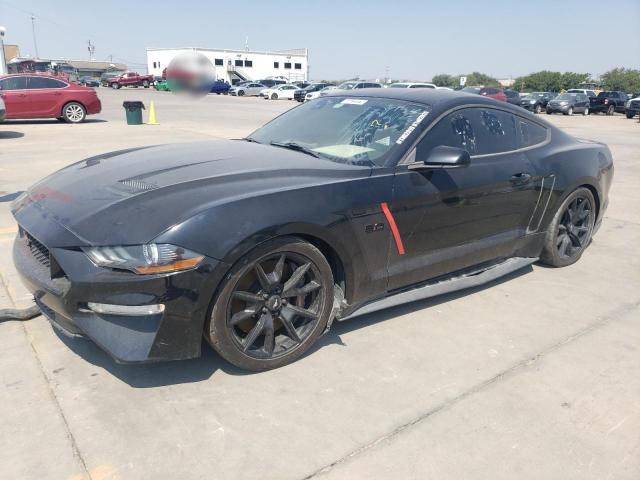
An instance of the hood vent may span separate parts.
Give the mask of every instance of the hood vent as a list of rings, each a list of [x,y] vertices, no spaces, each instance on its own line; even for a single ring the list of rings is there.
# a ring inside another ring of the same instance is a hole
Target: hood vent
[[[159,187],[155,184],[149,183],[133,178],[129,179],[119,180],[119,183],[125,187],[132,193],[138,193],[157,189]]]

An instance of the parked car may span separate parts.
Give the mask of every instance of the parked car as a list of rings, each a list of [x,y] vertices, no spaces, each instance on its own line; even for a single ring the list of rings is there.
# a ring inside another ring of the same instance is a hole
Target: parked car
[[[331,92],[338,89],[338,87],[334,85],[330,85],[320,90],[320,91],[308,93],[305,97],[305,101],[307,101],[320,97],[325,96]]]
[[[465,87],[460,91],[466,93],[476,94],[497,100],[507,102],[507,97],[504,92],[504,90],[499,88],[493,87],[469,86],[470,87]]]
[[[203,336],[221,356],[241,369],[260,371],[282,366],[302,357],[334,322],[423,298],[486,284],[538,261],[557,268],[577,263],[605,216],[613,173],[612,152],[602,143],[581,141],[505,102],[442,91],[365,89],[346,93],[341,91],[289,110],[244,139],[154,146],[111,153],[72,164],[32,186],[10,205],[19,228],[13,248],[14,265],[46,317],[61,330],[86,336],[122,363],[193,358],[200,355]]]
[[[284,80],[280,79],[261,79],[263,80],[258,80],[254,83],[259,83],[266,87],[270,88],[275,86],[278,85],[282,85],[288,83]]]
[[[388,88],[424,88],[435,89],[436,87],[434,84],[430,83],[424,83],[402,82],[398,82],[389,85]]]
[[[590,110],[590,104],[589,99],[585,93],[566,93],[558,96],[548,102],[546,108],[546,113],[549,114],[559,112],[565,115],[572,115],[575,113],[583,113],[584,115],[588,115]]]
[[[278,85],[272,88],[260,91],[260,96],[266,99],[276,100],[281,99],[294,99],[294,94],[298,89],[295,85],[289,84],[282,85]]]
[[[523,97],[520,98],[520,106],[537,114],[541,113],[541,111],[546,109],[547,103],[558,95],[551,92],[532,92]]]
[[[81,76],[83,77],[79,77],[77,83],[84,86],[91,87],[100,87],[100,81],[93,77],[89,76]]]
[[[628,99],[626,93],[618,91],[602,91],[595,97],[590,98],[590,109],[591,113],[605,113],[608,115],[612,115],[616,112],[623,113],[625,112],[625,104]]]
[[[376,82],[356,81],[347,81],[337,86],[337,90],[355,90],[367,88],[382,88],[381,84]]]
[[[136,72],[126,72],[124,74],[110,78],[108,81],[109,86],[114,89],[119,89],[122,87],[130,86],[131,87],[137,87],[141,86],[147,88],[153,84],[155,80],[153,75],[142,75]]]
[[[597,95],[594,90],[586,89],[570,89],[565,92],[567,93],[580,93],[585,94],[588,98],[592,98],[597,96]]]
[[[160,80],[155,82],[154,84],[154,88],[158,91],[171,91],[171,89],[169,83],[166,79],[162,79]]]
[[[625,114],[627,118],[631,119],[636,115],[640,113],[640,93],[637,93],[629,100],[625,103]]]
[[[299,82],[292,82],[291,84],[295,85],[297,88],[302,89],[303,89],[309,86],[310,84],[309,82],[301,81]]]
[[[508,89],[504,89],[504,93],[506,96],[506,101],[514,105],[520,105],[520,97],[519,93],[513,90]]]
[[[294,94],[294,99],[300,102],[304,102],[306,95],[313,92],[317,92],[330,85],[331,84],[325,83],[313,83],[305,87],[295,91]]]
[[[109,81],[114,78],[122,75],[126,72],[106,72],[101,75],[100,80],[101,86],[106,87],[110,85]]]
[[[79,123],[85,120],[86,115],[101,113],[101,103],[94,89],[69,82],[48,75],[28,74],[14,74],[0,77],[0,96],[4,101],[6,108],[6,119],[56,118],[71,123]]]
[[[5,105],[3,100],[1,96],[0,97],[0,122],[4,121],[5,120],[6,112]]]
[[[255,82],[244,82],[236,86],[231,87],[228,91],[229,95],[242,96],[258,96],[263,89],[267,88],[263,84]]]
[[[227,95],[231,87],[227,82],[221,81],[220,80],[214,82],[211,87],[210,93],[214,93],[218,95],[223,94]]]

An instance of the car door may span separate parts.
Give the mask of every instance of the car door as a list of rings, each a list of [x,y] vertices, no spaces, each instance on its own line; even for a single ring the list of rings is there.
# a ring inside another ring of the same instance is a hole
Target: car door
[[[63,99],[63,89],[69,85],[57,79],[38,76],[31,76],[27,78],[27,89],[29,100],[31,104],[32,114],[37,117],[46,117],[59,115],[62,109]]]
[[[574,110],[575,110],[579,112],[583,112],[589,107],[590,103],[589,98],[584,94],[577,94],[576,97],[576,102]]]
[[[27,91],[27,76],[10,76],[0,80],[0,94],[5,104],[6,114],[6,118],[29,118],[32,114],[32,106],[29,101]]]
[[[282,96],[287,99],[293,99],[294,93],[297,89],[297,87],[292,85],[286,85],[282,87]]]
[[[520,136],[517,130],[517,116],[504,110],[488,107],[468,107],[454,110],[444,116],[429,129],[406,160],[397,166],[391,212],[395,219],[403,251],[396,247],[390,250],[388,268],[388,288],[393,290],[497,259],[510,256],[525,233],[538,199],[536,187],[540,179],[521,144]],[[408,169],[413,158],[426,158],[435,147],[441,145],[465,149],[471,154],[471,163],[466,167],[447,169]]]

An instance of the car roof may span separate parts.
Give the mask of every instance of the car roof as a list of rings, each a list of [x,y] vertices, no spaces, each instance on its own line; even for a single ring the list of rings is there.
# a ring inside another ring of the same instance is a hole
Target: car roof
[[[432,115],[437,115],[448,110],[459,106],[470,105],[484,105],[497,107],[506,110],[510,111],[521,116],[526,116],[531,115],[519,106],[513,105],[506,102],[475,94],[457,91],[434,89],[408,89],[371,88],[367,89],[351,90],[348,91],[338,90],[328,94],[325,98],[330,97],[382,98],[399,100],[428,105],[432,107]]]

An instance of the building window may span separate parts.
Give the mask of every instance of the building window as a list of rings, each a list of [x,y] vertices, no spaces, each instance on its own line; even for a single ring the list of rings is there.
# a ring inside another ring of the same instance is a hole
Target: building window
[[[274,62],[274,68],[277,69],[279,68],[279,62]]]
[[[295,69],[299,70],[303,68],[302,67],[301,63],[295,63],[294,65]]]
[[[245,60],[244,65],[246,67],[252,67],[252,60]]]
[[[291,63],[287,62],[285,63],[284,64],[284,68],[287,69],[291,69]]]
[[[156,68],[156,62],[153,62],[153,68]]]
[[[224,64],[223,59],[216,58],[214,61],[216,66],[223,66]]]
[[[236,58],[235,62],[235,66],[238,67],[242,67],[243,65],[243,61],[241,60],[237,60]]]

